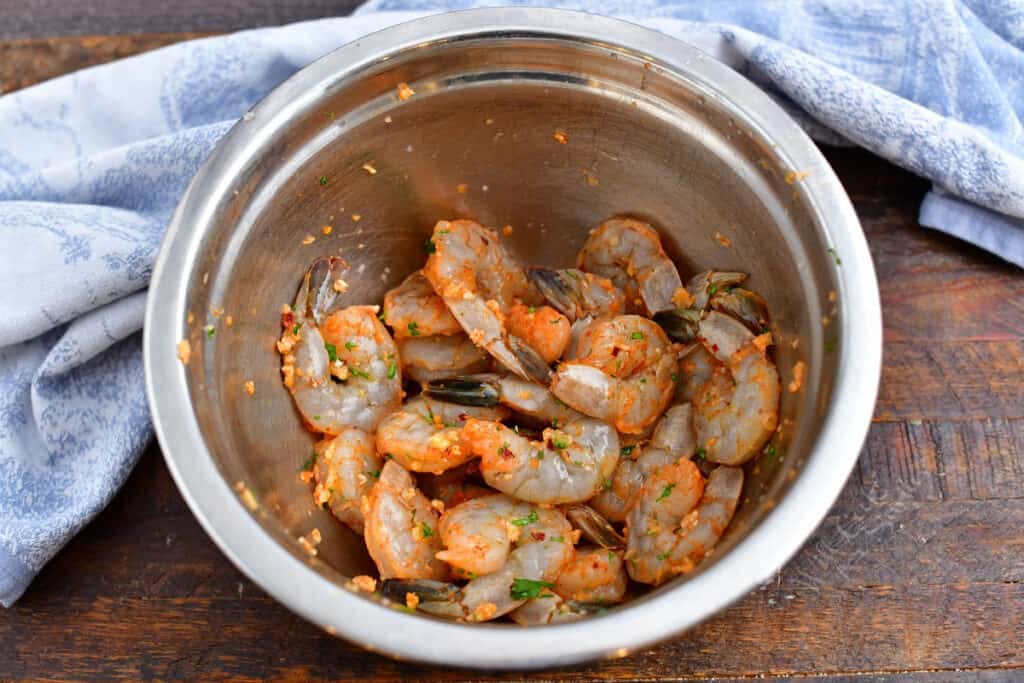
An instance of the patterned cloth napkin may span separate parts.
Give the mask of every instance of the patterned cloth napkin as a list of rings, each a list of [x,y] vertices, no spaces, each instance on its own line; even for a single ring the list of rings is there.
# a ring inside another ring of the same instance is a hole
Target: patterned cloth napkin
[[[108,502],[129,473],[152,434],[144,393],[140,341],[146,287],[163,231],[180,194],[219,138],[268,91],[318,56],[369,32],[431,12],[477,6],[473,0],[372,0],[354,15],[183,43],[101,67],[85,70],[0,98],[0,294],[12,324],[0,329],[0,604],[15,602],[41,567]],[[690,42],[737,69],[769,92],[821,143],[860,145],[934,183],[921,209],[920,222],[980,246],[1024,267],[1024,7],[1019,0],[782,0],[760,3],[732,0],[574,0],[559,6],[622,16]]]

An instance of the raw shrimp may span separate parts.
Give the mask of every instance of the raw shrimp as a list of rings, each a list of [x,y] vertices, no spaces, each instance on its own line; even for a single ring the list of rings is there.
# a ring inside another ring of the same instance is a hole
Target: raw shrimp
[[[625,594],[628,579],[621,552],[600,548],[579,549],[562,568],[555,582],[554,592],[563,598],[574,602],[610,604],[621,601]]]
[[[622,456],[611,479],[605,482],[601,492],[588,503],[609,521],[620,522],[625,520],[627,512],[639,493],[646,478],[658,468],[682,458],[691,458],[697,445],[692,424],[692,408],[689,403],[671,407],[659,422],[648,445],[622,448]]]
[[[385,295],[383,307],[383,319],[393,329],[395,339],[410,337],[427,337],[437,335],[450,335],[462,333],[462,329],[421,271],[416,271],[410,275],[397,287],[391,290]]]
[[[677,370],[676,351],[659,326],[643,317],[628,315],[593,322],[580,334],[576,359],[562,362],[555,372],[550,388],[555,396],[579,412],[611,423],[621,432],[638,434],[654,423],[667,406],[674,392],[673,378]]]
[[[460,446],[460,431],[468,419],[473,418],[492,420],[502,420],[508,416],[508,411],[500,406],[491,408],[451,404],[420,396],[407,401],[400,409],[384,417],[379,424],[376,439],[377,452],[393,459],[407,469],[417,472],[428,472],[437,474],[463,463],[474,456]]]
[[[610,279],[575,269],[556,270],[542,267],[532,267],[527,270],[527,275],[549,303],[573,322],[585,317],[612,317],[625,313],[625,295]]]
[[[711,551],[729,524],[736,509],[742,489],[744,475],[742,468],[720,467],[712,471],[706,483],[691,460],[683,460],[661,468],[645,483],[640,496],[627,517],[628,571],[631,578],[642,583],[659,584],[674,575],[688,572]]]
[[[766,348],[771,342],[770,333],[754,337],[747,328],[733,318],[713,311],[700,323],[701,342],[724,364],[716,367],[709,381],[701,385],[694,398],[694,422],[698,443],[705,448],[708,461],[728,465],[740,465],[754,457],[767,442],[777,426],[780,389],[778,373],[774,364],[766,355]]]
[[[491,359],[489,354],[472,343],[461,330],[457,334],[398,339],[397,343],[403,371],[406,377],[421,383],[445,377],[481,372],[489,368]]]
[[[518,501],[506,495],[497,494],[471,500],[445,512],[440,522],[440,533],[446,549],[437,555],[451,566],[456,573],[471,580],[461,589],[449,584],[410,581],[386,582],[383,588],[385,596],[404,596],[408,591],[420,597],[419,609],[438,615],[484,621],[506,614],[530,599],[549,593],[561,569],[573,557],[572,530],[561,511]]]
[[[705,383],[710,380],[714,370],[720,363],[700,342],[691,344],[679,352],[679,364],[674,403],[693,402],[699,388]]]
[[[327,509],[338,519],[362,536],[364,529],[364,520],[361,504],[362,498],[367,495],[380,473],[381,461],[375,452],[372,436],[356,428],[343,428],[339,435],[318,442],[314,448],[315,463],[312,471],[316,484],[313,493],[314,503]]]
[[[381,578],[420,579],[440,579],[447,576],[446,567],[435,555],[442,549],[438,530],[438,514],[427,499],[417,488],[409,472],[393,461],[387,461],[383,466],[380,476],[363,503],[363,513],[365,520],[365,539],[368,551],[378,568]]]
[[[336,435],[350,425],[371,433],[381,418],[397,408],[402,398],[402,379],[397,349],[386,328],[377,318],[377,306],[354,306],[328,313],[336,295],[331,285],[344,271],[346,265],[340,258],[318,258],[307,273],[292,311],[281,316],[285,329],[278,344],[283,360],[282,370],[284,381],[305,421],[315,431]]]
[[[596,614],[606,611],[607,607],[601,603],[591,604],[565,600],[556,594],[552,593],[539,598],[529,600],[520,607],[510,613],[509,617],[516,623],[522,626],[532,626],[563,623],[576,620],[592,614]]]
[[[500,243],[496,235],[472,220],[438,221],[435,227],[432,240],[434,250],[428,259],[423,273],[473,342],[483,347],[507,368],[524,379],[533,379],[546,383],[550,376],[550,369],[542,357],[523,341],[508,332],[503,316],[516,302],[530,305],[538,302],[522,269],[511,257]]]
[[[542,421],[557,427],[584,416],[555,397],[547,388],[511,375],[484,374],[454,377],[428,382],[424,388],[424,394],[437,399],[470,406],[495,406],[501,404],[516,412]]]
[[[659,235],[649,224],[630,218],[614,218],[604,222],[592,231],[577,259],[578,268],[607,278],[625,293],[627,309],[652,315],[674,308],[673,297],[682,286],[678,271],[663,249]]]
[[[750,330],[756,334],[766,331],[770,323],[767,303],[759,294],[736,286],[747,280],[747,274],[738,272],[705,271],[694,276],[686,285],[685,292],[674,298],[679,307],[658,314],[654,318],[674,341],[685,343],[693,342],[697,336],[701,320],[709,308],[725,313],[740,321]]]
[[[605,423],[591,418],[582,418],[570,422],[559,429],[544,429],[542,441],[532,441],[498,422],[472,419],[467,421],[460,435],[462,450],[481,457],[481,471],[488,485],[523,500],[538,503],[558,504],[584,501],[592,497],[600,488],[602,482],[611,476],[619,457],[619,441],[615,430]]]
[[[571,324],[568,318],[549,306],[526,306],[522,304],[516,304],[509,310],[506,322],[510,333],[523,341],[532,348],[549,364],[561,358],[570,340]]]

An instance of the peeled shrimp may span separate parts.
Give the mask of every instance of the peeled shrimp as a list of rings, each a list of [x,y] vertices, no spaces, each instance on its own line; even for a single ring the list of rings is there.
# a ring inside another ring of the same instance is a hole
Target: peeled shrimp
[[[602,491],[588,504],[611,522],[622,522],[641,489],[646,478],[663,465],[669,464],[681,458],[689,458],[697,445],[692,424],[692,408],[689,403],[671,407],[660,420],[648,444],[622,448],[623,454],[611,479],[604,483]]]
[[[501,404],[520,414],[537,419],[556,427],[585,416],[558,400],[546,387],[508,375],[503,376],[491,373],[452,377],[428,382],[424,388],[424,394],[437,399],[470,406],[495,406]]]
[[[561,568],[553,591],[567,600],[583,603],[593,603],[611,604],[621,601],[625,594],[628,579],[621,552],[602,548],[581,549]]]
[[[642,312],[651,315],[674,308],[673,297],[682,286],[678,271],[663,249],[659,235],[649,224],[630,218],[614,218],[606,221],[593,230],[578,256],[577,263],[579,269],[597,274],[610,280],[625,293],[627,310]]]
[[[458,334],[462,333],[462,329],[421,271],[416,271],[410,275],[397,287],[391,290],[385,295],[383,307],[383,318],[393,330],[396,339]]]
[[[471,579],[462,589],[453,585],[434,582],[385,582],[384,594],[402,596],[409,591],[420,598],[419,609],[433,614],[479,621],[487,621],[508,613],[528,600],[550,592],[561,569],[573,555],[572,530],[560,511],[518,501],[506,495],[498,494],[474,499],[446,511],[441,520],[440,531],[445,548],[438,556],[450,565],[457,574]]]
[[[364,520],[361,504],[362,498],[367,495],[380,474],[381,462],[374,450],[373,437],[356,428],[343,428],[339,435],[318,442],[314,448],[315,460],[313,473],[316,484],[313,493],[314,503],[329,510],[338,519],[362,536],[364,529]]]
[[[694,343],[682,350],[679,355],[679,364],[674,403],[693,402],[699,388],[711,379],[714,369],[721,364],[701,343]]]
[[[372,432],[381,418],[398,407],[402,396],[402,379],[397,349],[386,328],[377,318],[377,306],[353,306],[328,314],[336,295],[331,285],[346,269],[344,261],[334,257],[317,259],[307,273],[292,311],[282,316],[285,329],[278,344],[283,360],[282,371],[285,383],[306,423],[315,431],[336,435],[349,426]]]
[[[457,405],[422,397],[410,399],[398,410],[384,417],[379,424],[376,439],[376,451],[393,459],[407,469],[417,472],[439,473],[462,464],[474,456],[460,446],[460,431],[470,418],[501,420],[508,416],[508,411],[500,406],[494,408]]]
[[[522,340],[533,349],[549,364],[561,358],[570,340],[571,326],[569,319],[550,306],[529,306],[517,304],[510,308],[506,320],[507,326],[511,334]]]
[[[551,383],[551,392],[559,399],[581,413],[612,423],[621,432],[638,434],[654,423],[667,406],[674,392],[673,376],[677,370],[676,351],[659,326],[644,317],[629,315],[592,322],[581,334],[576,350],[577,358],[559,364]]]
[[[460,329],[457,334],[410,338],[408,337],[397,340],[403,371],[408,378],[421,383],[440,378],[482,372],[490,366],[491,358],[489,354],[472,343]]]
[[[740,465],[754,457],[767,442],[777,426],[780,389],[778,373],[774,364],[766,355],[766,348],[771,343],[770,334],[754,337],[747,328],[733,318],[713,311],[700,323],[701,342],[724,364],[716,367],[709,381],[701,385],[694,398],[694,422],[698,443],[704,447],[708,461],[729,465]]]
[[[504,315],[515,303],[532,304],[537,299],[522,269],[505,250],[494,233],[469,220],[438,221],[435,227],[432,240],[434,251],[427,260],[423,273],[473,342],[483,347],[511,371],[523,378],[548,382],[550,369],[542,357],[523,341],[511,334],[505,324]]]
[[[625,313],[625,295],[610,279],[576,269],[555,270],[541,267],[532,267],[527,270],[528,276],[549,303],[573,322],[585,317],[612,317]]]
[[[365,520],[365,540],[368,551],[378,568],[381,578],[420,579],[441,579],[448,575],[445,565],[435,557],[441,548],[438,526],[438,515],[427,499],[417,488],[409,472],[393,461],[387,461],[383,466],[380,476],[363,503],[363,513]]]
[[[601,483],[611,476],[619,457],[619,441],[615,430],[603,422],[589,418],[582,418],[570,422],[559,429],[544,429],[542,441],[532,441],[499,422],[471,419],[467,421],[460,435],[462,450],[481,457],[481,471],[486,482],[494,488],[523,500],[538,503],[558,504],[584,501],[590,498],[600,489]]]
[[[641,583],[659,584],[674,575],[691,571],[699,561],[705,557],[718,541],[730,522],[737,506],[743,483],[743,469],[731,467],[720,467],[712,471],[706,483],[692,460],[681,460],[676,463],[663,466],[645,483],[640,495],[627,517],[627,566],[630,577]]]

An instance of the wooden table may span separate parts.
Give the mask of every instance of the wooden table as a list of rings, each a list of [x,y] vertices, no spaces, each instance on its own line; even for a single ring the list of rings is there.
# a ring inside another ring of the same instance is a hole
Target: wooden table
[[[621,660],[538,673],[537,679],[735,680],[759,675],[796,677],[828,673],[832,681],[1023,681],[1024,677],[1024,282],[1021,272],[970,246],[917,226],[915,214],[927,183],[858,150],[826,150],[863,222],[879,276],[885,320],[884,370],[874,422],[858,465],[837,505],[804,549],[773,580],[691,633]],[[497,675],[396,663],[334,639],[279,605],[239,573],[204,534],[179,495],[154,444],[111,506],[46,567],[18,605],[0,615],[0,680],[59,679],[325,680],[520,679],[521,675]],[[5,92],[68,71],[166,44],[195,34],[16,39],[33,10],[63,33],[128,21],[127,30],[183,30],[189,11],[214,17],[198,27],[215,30],[326,13],[345,3],[307,0],[276,16],[268,3],[225,3],[251,13],[238,22],[196,0],[184,0],[151,15],[113,13],[122,0],[92,0],[73,5],[92,9],[65,26],[60,1],[0,2],[12,20],[0,32],[0,86]]]

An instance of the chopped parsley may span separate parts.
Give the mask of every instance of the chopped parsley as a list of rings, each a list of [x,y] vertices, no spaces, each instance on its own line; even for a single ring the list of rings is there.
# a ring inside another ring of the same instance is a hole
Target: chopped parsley
[[[316,452],[312,451],[310,456],[304,464],[303,463],[302,471],[307,471],[312,470],[315,465],[318,456]]]
[[[387,379],[394,379],[396,375],[397,371],[397,366],[392,360],[389,364],[387,372]]]
[[[716,294],[718,290],[717,285],[711,285],[708,290],[709,297],[710,296],[712,296]]]
[[[531,315],[532,314],[536,313],[536,307],[531,305],[531,306],[528,307],[528,311]]]
[[[659,554],[656,556],[659,561],[662,561],[667,560],[671,553],[667,550],[666,552]]]
[[[671,373],[670,377],[673,383],[677,383],[679,381],[679,377],[677,373]]]
[[[423,539],[430,538],[434,536],[434,532],[432,528],[425,522],[423,522],[420,527],[421,531],[421,535]]]
[[[206,334],[208,338],[212,338],[215,334],[215,328],[213,325],[210,325],[206,326]]]
[[[603,491],[607,491],[611,489],[612,487],[612,483],[613,483],[611,479],[605,479],[602,483],[601,487]]]
[[[301,328],[301,324],[297,323],[295,324],[294,324],[291,331],[292,335],[297,336]]]
[[[365,371],[359,369],[355,367],[350,367],[349,370],[350,374],[356,377],[359,377],[368,380],[374,380],[371,374]]]
[[[534,456],[535,459],[539,460],[543,460],[544,458],[544,451],[542,450],[537,450]]]
[[[632,340],[643,340],[645,335],[641,332],[637,331],[630,334]]]
[[[356,343],[350,340],[351,341],[347,341],[344,345],[347,350],[351,351],[357,347]]]
[[[436,252],[436,246],[432,239],[427,239],[424,243],[423,247],[425,252],[429,254],[432,254]]]
[[[322,186],[326,186],[328,182],[326,176],[321,176],[319,179],[319,184]]]
[[[324,346],[328,354],[330,361],[334,362],[338,361],[337,351],[337,347],[333,344],[325,342]]]
[[[418,323],[415,321],[410,321],[407,326],[408,331],[412,337],[417,337],[421,334],[418,328]]]
[[[830,247],[827,250],[832,256],[837,266],[842,264],[842,260],[837,254],[834,248]]]
[[[561,317],[556,317],[551,320],[550,319],[550,324],[559,324],[561,321]]]
[[[314,415],[313,418],[314,420],[319,421],[320,421],[321,417],[320,415]]]
[[[695,451],[696,457],[700,460],[706,460],[706,449],[703,447],[697,447]]]
[[[764,447],[763,452],[769,462],[773,458],[777,455],[777,449],[775,445],[770,443]]]
[[[614,552],[610,551],[608,551],[607,555],[609,562],[614,562],[617,557],[617,556]]]
[[[827,339],[824,343],[824,350],[829,353],[833,352],[835,349],[835,342]]]
[[[526,517],[520,518],[515,518],[511,520],[511,523],[516,526],[521,527],[531,524],[536,523],[539,519],[538,515],[536,510],[531,510],[530,514]]]
[[[379,479],[381,473],[379,469],[375,471],[366,471],[365,474],[369,477],[373,479]]]
[[[579,277],[574,270],[570,269],[568,269],[565,271],[568,276],[573,278],[574,279],[579,280]]]
[[[514,456],[510,448],[510,444],[508,442],[504,442],[497,450],[497,456],[505,458],[510,458]]]
[[[556,450],[564,450],[568,448],[569,444],[567,440],[563,439],[552,439],[552,444]]]
[[[523,578],[514,578],[510,593],[512,599],[518,600],[532,599],[548,595],[543,593],[544,589],[553,589],[554,583]]]
[[[659,502],[667,498],[668,498],[674,488],[675,488],[676,484],[675,483],[665,484],[657,500]]]
[[[635,443],[634,445],[626,446],[621,448],[621,455],[625,456],[629,456],[635,448]]]
[[[553,536],[549,539],[552,541],[562,543],[565,541],[564,537],[560,535],[556,535],[558,536]]]

